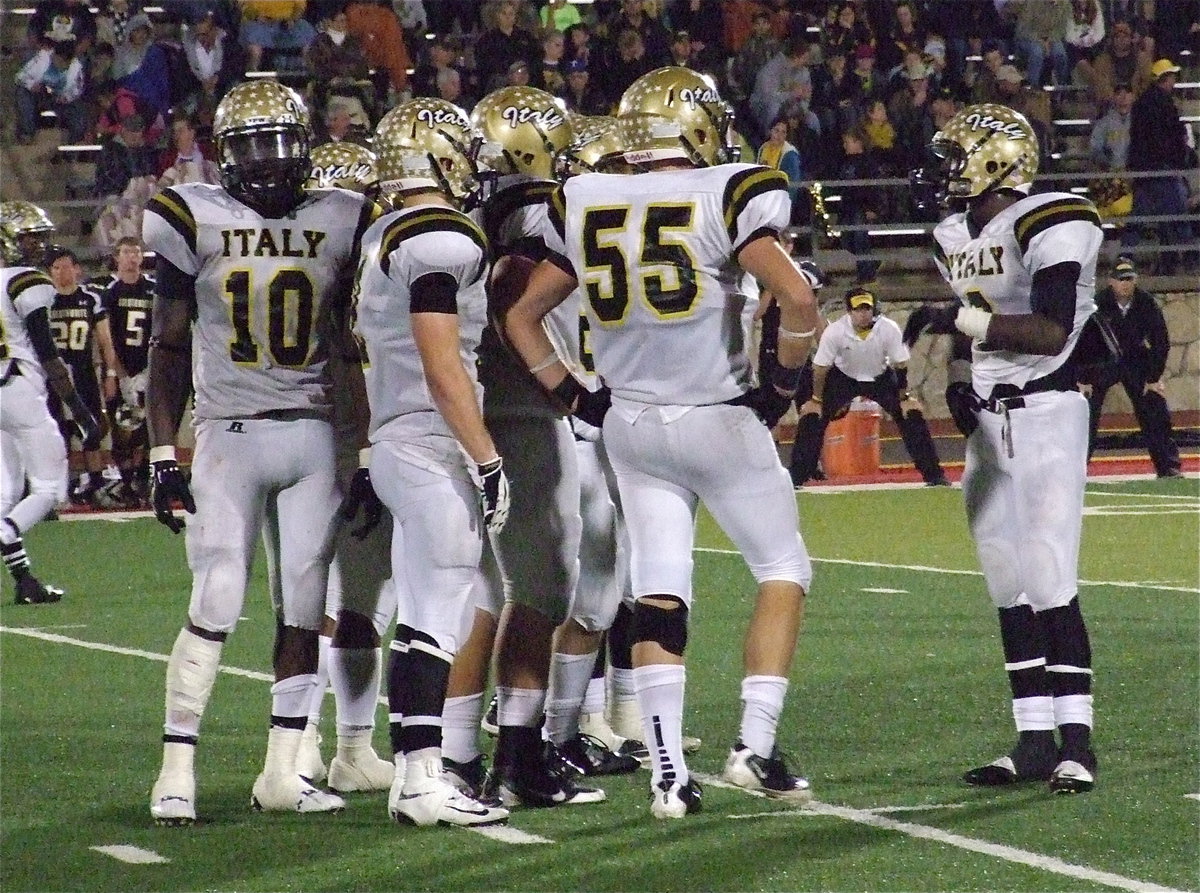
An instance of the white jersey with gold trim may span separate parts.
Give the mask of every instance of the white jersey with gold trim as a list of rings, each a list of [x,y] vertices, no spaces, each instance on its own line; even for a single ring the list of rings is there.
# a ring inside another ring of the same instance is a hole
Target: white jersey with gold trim
[[[32,267],[10,267],[0,269],[0,373],[7,372],[10,362],[16,362],[22,376],[26,377],[44,393],[45,389],[44,371],[29,339],[24,318],[39,307],[48,309],[53,305],[56,293],[55,288],[46,274]]]
[[[935,227],[935,260],[940,271],[964,305],[977,305],[999,315],[1032,313],[1031,296],[1034,273],[1061,262],[1077,262],[1081,267],[1076,289],[1074,324],[1064,349],[1052,357],[990,349],[978,340],[973,344],[972,383],[977,394],[986,398],[997,383],[1023,386],[1058,369],[1072,353],[1086,319],[1094,312],[1095,273],[1099,248],[1103,239],[1098,212],[1090,201],[1070,193],[1044,193],[1025,197],[1000,212],[976,234],[971,233],[965,212],[949,216]]]
[[[546,243],[580,283],[588,318],[588,334],[598,372],[617,400],[660,405],[708,405],[739,397],[753,386],[743,315],[746,299],[735,255],[749,241],[766,233],[774,237],[787,226],[791,208],[784,174],[757,165],[729,164],[706,168],[631,174],[581,174],[566,182],[552,197]]]
[[[420,205],[383,216],[366,233],[357,289],[355,330],[365,343],[369,365],[367,372],[371,441],[423,439],[435,434],[448,438],[447,446],[457,443],[430,395],[412,328],[412,285],[422,276],[445,273],[457,283],[456,308],[460,339],[460,355],[482,401],[482,389],[476,379],[476,354],[486,319],[485,285],[488,268],[488,244],[483,232],[466,214],[442,205]]]
[[[376,205],[357,193],[339,189],[310,190],[300,205],[284,219],[266,219],[214,184],[186,184],[161,190],[147,205],[143,226],[144,244],[195,280],[197,320],[192,334],[193,374],[197,418],[242,418],[291,409],[329,414],[328,337],[334,313],[349,298],[344,285],[351,277],[361,235],[379,211]]]

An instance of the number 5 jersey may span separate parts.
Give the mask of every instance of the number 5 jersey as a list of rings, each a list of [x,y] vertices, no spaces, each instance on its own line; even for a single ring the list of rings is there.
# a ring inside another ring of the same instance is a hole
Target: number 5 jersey
[[[376,205],[360,195],[340,189],[313,189],[294,211],[282,219],[265,218],[213,184],[186,184],[161,190],[147,205],[142,229],[145,246],[195,280],[195,321],[192,332],[193,378],[196,418],[243,418],[289,409],[329,413],[327,359],[333,322],[345,312],[360,238],[378,212]]]

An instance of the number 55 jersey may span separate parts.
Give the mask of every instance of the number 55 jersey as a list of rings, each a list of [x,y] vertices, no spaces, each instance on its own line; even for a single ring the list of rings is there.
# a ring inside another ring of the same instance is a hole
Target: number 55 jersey
[[[145,246],[195,280],[195,323],[192,328],[193,376],[196,418],[246,418],[269,412],[300,410],[328,415],[330,401],[326,365],[332,321],[347,304],[359,239],[379,210],[363,196],[341,189],[313,189],[296,209],[282,219],[265,218],[213,184],[186,184],[161,190],[147,205],[142,229]]]
[[[551,198],[546,240],[554,261],[579,281],[597,373],[618,399],[658,405],[709,405],[737,398],[753,386],[742,317],[746,298],[739,286],[742,274],[735,258],[744,245],[763,235],[774,237],[789,224],[790,202],[785,174],[748,164],[726,164],[707,168],[669,170],[631,174],[581,174],[567,181]]]

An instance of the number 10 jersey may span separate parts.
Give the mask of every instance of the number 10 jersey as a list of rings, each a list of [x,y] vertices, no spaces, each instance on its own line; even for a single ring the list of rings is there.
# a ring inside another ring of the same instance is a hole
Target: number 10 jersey
[[[785,174],[756,165],[728,164],[707,168],[627,174],[583,174],[569,180],[552,195],[546,239],[554,260],[578,280],[587,316],[596,371],[618,399],[658,405],[708,405],[734,399],[753,387],[742,316],[746,298],[739,285],[742,274],[735,257],[748,242],[765,235],[775,238],[789,223],[790,203]]]
[[[294,212],[281,219],[265,218],[214,184],[186,184],[161,190],[147,205],[143,226],[145,245],[195,280],[196,319],[192,329],[193,377],[196,419],[245,418],[278,411],[299,410],[328,414],[330,401],[326,365],[332,321],[347,304],[359,239],[379,209],[360,195],[341,189],[312,190]]]

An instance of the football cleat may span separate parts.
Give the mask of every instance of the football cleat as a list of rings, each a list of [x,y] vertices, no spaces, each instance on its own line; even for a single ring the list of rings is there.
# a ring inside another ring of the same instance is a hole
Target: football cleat
[[[618,752],[627,739],[616,733],[602,712],[588,714],[581,714],[579,721],[579,731],[599,740],[611,751]]]
[[[564,770],[563,761],[548,750],[547,754],[539,758],[524,760],[525,765],[506,768],[494,767],[488,774],[482,794],[486,798],[497,799],[507,807],[522,805],[537,808],[596,803],[606,800],[605,792],[600,789],[579,784],[574,779],[575,773],[573,769]]]
[[[488,736],[495,737],[499,734],[498,715],[498,697],[494,694],[480,724],[481,728]]]
[[[646,766],[650,764],[651,758],[648,749],[644,743],[637,739],[626,739],[618,748],[617,753],[630,756],[637,760],[642,766]]]
[[[392,762],[381,759],[371,747],[367,746],[356,750],[351,758],[336,756],[330,762],[328,773],[328,788],[335,793],[346,793],[358,791],[369,791],[388,790],[393,782],[395,768]]]
[[[150,813],[156,824],[162,826],[185,826],[193,824],[196,820],[195,801],[195,780],[191,773],[181,772],[161,773],[151,792]]]
[[[636,758],[630,755],[617,753],[611,750],[599,739],[579,732],[575,737],[555,746],[558,754],[579,773],[585,776],[615,775],[631,773],[637,770],[640,764]]]
[[[296,759],[297,773],[314,785],[321,783],[327,777],[327,769],[320,752],[320,746],[323,740],[316,725],[310,722],[306,727],[301,737]]]
[[[1089,749],[1078,755],[1079,759],[1063,759],[1054,767],[1049,780],[1049,788],[1056,794],[1072,794],[1090,791],[1094,787],[1097,762],[1094,753]]]
[[[963,776],[963,781],[970,785],[987,787],[1002,786],[1032,781],[1045,781],[1050,779],[1059,756],[1052,731],[1034,736],[1027,735],[1021,739],[1010,753],[987,764],[967,771]]]
[[[25,574],[15,580],[15,604],[21,605],[55,603],[61,600],[65,593],[62,589],[48,584],[44,584],[31,574]]]
[[[725,781],[747,790],[759,791],[769,798],[784,800],[795,803],[804,803],[812,798],[810,784],[806,778],[792,774],[776,746],[769,758],[760,757],[739,740],[735,743],[727,759],[722,775]]]
[[[274,811],[308,813],[340,812],[345,806],[344,800],[335,794],[320,790],[298,775],[286,775],[282,773],[260,773],[252,788],[251,806],[258,811]]]
[[[392,784],[388,802],[389,813],[395,821],[420,826],[444,825],[457,826],[476,826],[498,824],[508,821],[509,811],[498,802],[478,799],[463,793],[445,778],[441,759],[423,760],[417,779],[398,776]]]
[[[695,779],[691,779],[685,784],[663,780],[652,789],[651,812],[654,817],[660,819],[675,819],[700,812],[702,808],[702,788]]]
[[[487,776],[486,759],[483,754],[479,754],[473,759],[466,762],[460,762],[444,757],[442,759],[444,776],[447,781],[461,792],[470,796],[475,797],[481,793]]]

